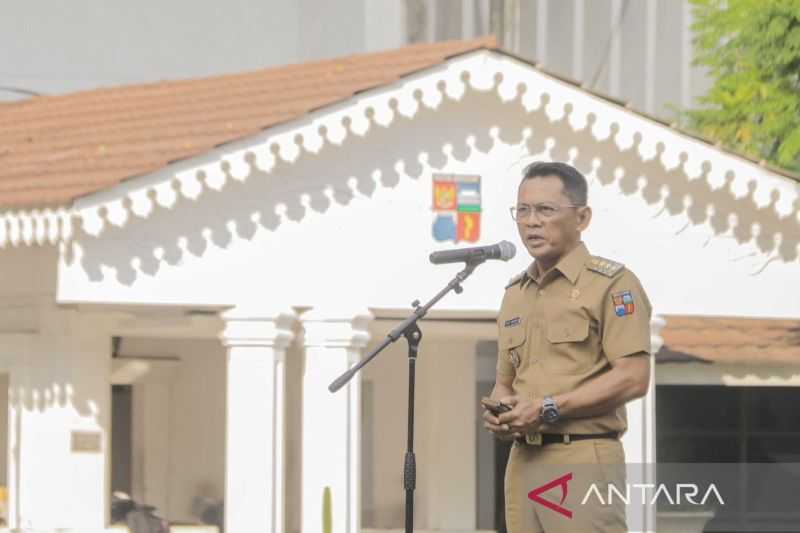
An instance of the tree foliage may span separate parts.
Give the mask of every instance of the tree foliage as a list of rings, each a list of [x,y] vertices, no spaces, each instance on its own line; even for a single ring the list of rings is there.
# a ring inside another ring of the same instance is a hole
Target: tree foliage
[[[700,99],[701,107],[686,113],[690,126],[704,135],[720,141],[733,149],[793,170],[800,170],[800,0],[692,0],[694,17],[695,64],[706,66],[713,81],[712,88]]]

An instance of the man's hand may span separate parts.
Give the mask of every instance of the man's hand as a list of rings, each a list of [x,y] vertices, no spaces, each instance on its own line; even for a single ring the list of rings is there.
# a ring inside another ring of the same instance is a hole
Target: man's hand
[[[497,425],[503,427],[507,427],[509,432],[524,435],[524,434],[536,432],[541,424],[540,413],[542,404],[542,400],[534,400],[522,395],[515,395],[506,397],[500,399],[501,402],[512,406],[512,410],[501,414],[497,418]]]
[[[520,434],[513,432],[509,426],[500,422],[495,415],[485,409],[483,415],[484,427],[494,434],[498,438],[502,440],[512,440],[520,436]],[[513,395],[513,382],[514,376],[503,374],[498,371],[496,377],[495,385],[490,396],[491,398],[496,399],[500,397],[508,397]]]
[[[482,417],[484,421],[484,427],[495,435],[499,440],[512,440],[520,436],[520,434],[512,431],[511,430],[508,424],[502,424],[494,414],[485,408]]]

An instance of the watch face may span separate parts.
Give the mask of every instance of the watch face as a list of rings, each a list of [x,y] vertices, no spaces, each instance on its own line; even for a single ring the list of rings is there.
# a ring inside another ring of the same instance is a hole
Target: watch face
[[[549,423],[556,421],[558,418],[558,413],[556,409],[552,408],[546,408],[543,412],[542,416],[545,421]]]

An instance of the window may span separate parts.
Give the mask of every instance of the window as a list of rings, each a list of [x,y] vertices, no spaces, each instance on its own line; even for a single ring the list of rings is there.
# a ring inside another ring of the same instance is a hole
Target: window
[[[791,513],[795,508],[788,499],[784,502],[774,496],[776,491],[766,498],[762,487],[800,487],[800,472],[789,468],[781,468],[774,463],[800,463],[800,415],[796,412],[800,398],[800,387],[739,387],[691,385],[658,385],[656,389],[656,407],[657,459],[659,463],[740,463],[740,468],[725,467],[728,472],[736,472],[736,483],[741,489],[735,496],[735,501],[725,502],[724,515],[719,512],[714,521],[718,519],[753,522],[775,526],[777,522],[798,523],[800,513]],[[700,478],[705,473],[697,469],[696,474]],[[713,530],[719,530],[717,524],[713,524]],[[664,470],[659,468],[660,477]]]

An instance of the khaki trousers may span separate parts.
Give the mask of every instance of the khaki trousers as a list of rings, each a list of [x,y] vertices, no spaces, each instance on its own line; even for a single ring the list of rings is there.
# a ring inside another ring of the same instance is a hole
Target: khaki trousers
[[[608,498],[609,484],[613,484],[620,494],[625,494],[625,461],[623,448],[619,440],[607,439],[588,439],[565,443],[556,443],[539,446],[514,442],[505,473],[505,514],[508,533],[553,533],[558,532],[579,533],[590,532],[627,533],[624,503],[621,498]]]

